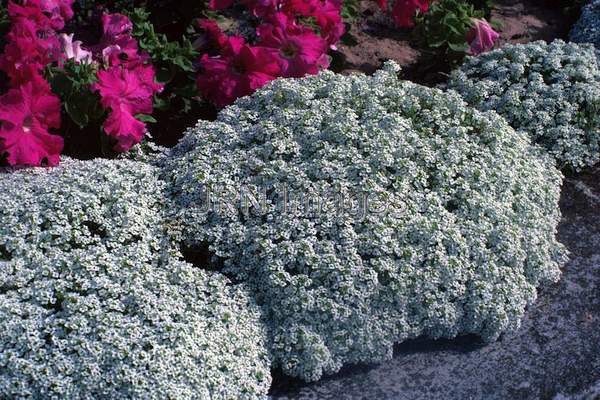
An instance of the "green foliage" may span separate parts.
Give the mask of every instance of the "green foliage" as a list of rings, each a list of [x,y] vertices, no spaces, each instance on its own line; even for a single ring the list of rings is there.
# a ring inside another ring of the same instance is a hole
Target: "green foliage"
[[[193,72],[193,59],[198,58],[198,53],[194,50],[190,41],[184,36],[181,41],[181,44],[177,42],[170,42],[165,34],[157,33],[149,19],[150,13],[141,8],[137,8],[128,14],[134,26],[133,35],[136,38],[141,49],[149,53],[154,63],[163,64],[170,66],[174,74],[176,69],[187,72]]]
[[[7,8],[7,1],[0,1],[0,28],[3,32],[9,23],[9,18]]]
[[[489,19],[491,16],[491,11],[494,5],[494,0],[467,0],[467,2],[471,4],[476,8],[474,9],[482,10],[484,13],[486,19]]]
[[[472,4],[463,0],[440,0],[432,3],[428,12],[417,17],[418,27],[416,31],[418,36],[422,38],[427,46],[433,49],[439,49],[448,55],[453,56],[462,55],[470,48],[465,36],[473,26],[472,18],[484,18],[485,12],[478,9]]]
[[[349,21],[355,19],[359,16],[360,8],[360,0],[346,0],[342,2],[341,16],[345,21]]]
[[[177,107],[184,112],[188,112],[192,107],[193,98],[197,95],[193,75],[194,69],[193,62],[199,55],[194,49],[190,40],[184,35],[180,42],[170,41],[165,34],[157,33],[150,20],[151,14],[142,8],[136,8],[131,12],[127,13],[133,24],[133,35],[138,41],[140,49],[148,53],[157,72],[157,81],[168,85],[160,96],[155,99],[155,106],[160,110],[165,110],[171,107]]]
[[[99,120],[104,114],[104,110],[100,105],[98,95],[89,90],[91,85],[97,82],[96,71],[96,65],[85,63],[76,63],[72,60],[68,60],[62,67],[54,66],[49,67],[46,74],[54,93],[60,97],[65,111],[75,124],[82,128],[88,126],[91,122]]]
[[[4,36],[8,31],[10,27],[10,21],[7,9],[7,0],[0,0],[0,44],[3,48],[4,42]]]

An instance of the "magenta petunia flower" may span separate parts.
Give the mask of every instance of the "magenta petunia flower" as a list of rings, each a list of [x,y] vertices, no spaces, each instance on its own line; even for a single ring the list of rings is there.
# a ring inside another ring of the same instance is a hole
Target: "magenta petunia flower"
[[[40,0],[40,4],[42,11],[52,14],[60,15],[65,21],[70,20],[74,15],[72,7],[74,0]]]
[[[212,10],[220,10],[228,8],[233,4],[233,0],[209,0],[208,4],[208,8]]]
[[[492,49],[496,40],[499,38],[499,34],[493,30],[493,29],[487,21],[480,19],[473,19],[474,26],[467,34],[467,40],[470,44],[469,54],[476,55],[488,51]]]
[[[112,40],[122,35],[130,35],[133,28],[133,24],[127,16],[116,13],[111,14],[105,14],[102,16],[103,36]]]
[[[60,128],[60,100],[43,88],[37,88],[30,82],[16,89],[12,89],[0,98],[0,153],[7,154],[8,163],[12,166],[39,166],[44,162],[51,166],[58,165],[60,158],[60,154],[63,148],[63,138],[49,133],[48,128]]]
[[[199,19],[197,22],[199,27],[205,31],[211,47],[216,49],[220,49],[226,46],[228,42],[228,39],[215,20],[205,19]]]
[[[341,8],[342,4],[341,0],[288,0],[283,3],[282,11],[289,15],[294,16],[299,15],[305,17],[313,17],[320,29],[321,35],[333,49],[335,45],[344,33],[344,25],[341,16]]]
[[[328,67],[329,61],[327,56],[328,44],[324,39],[314,33],[310,28],[296,24],[293,19],[282,13],[277,13],[273,18],[273,24],[263,24],[257,28],[257,34],[261,39],[260,44],[266,47],[270,47],[278,50],[278,61],[281,68],[282,77],[300,77],[310,74],[317,74],[320,70]]]
[[[280,1],[276,0],[242,0],[241,3],[248,8],[253,15],[261,18],[270,19],[277,11]]]
[[[414,27],[415,23],[414,18],[417,12],[424,13],[429,9],[430,0],[396,0],[393,8],[391,12],[392,17],[397,26],[403,28],[409,28]]]
[[[149,59],[149,55],[145,53],[139,53],[137,41],[131,35],[133,26],[128,17],[120,14],[104,14],[102,17],[103,35],[99,44],[91,48],[99,61],[103,62],[105,66],[110,67],[120,65],[125,65],[129,68],[134,68],[139,65],[146,63]]]
[[[198,75],[197,84],[202,95],[218,107],[223,107],[232,103],[236,99],[250,94],[268,82],[281,75],[281,69],[277,59],[276,50],[267,47],[246,45],[242,37],[228,37],[228,43],[223,50],[222,55],[218,57],[209,57],[207,53],[202,56],[200,61],[203,72]]]
[[[62,29],[64,22],[57,24],[58,21],[54,21],[45,14],[44,13],[41,6],[40,0],[27,0],[21,5],[17,4],[12,1],[8,2],[7,10],[13,24],[23,21],[27,21],[36,27],[36,31],[52,34],[54,30]]]
[[[72,18],[74,14],[72,7],[74,0],[36,0],[35,3],[39,5],[40,9],[45,13],[49,15],[49,17],[53,24],[56,30],[60,30],[64,27],[64,23]],[[27,4],[32,0],[26,0]]]
[[[44,38],[38,30],[34,22],[21,18],[17,18],[13,23],[10,31],[7,35],[7,44],[4,49],[4,53],[0,57],[0,68],[10,77],[12,86],[19,86],[22,82],[22,74],[21,70],[32,65],[36,67],[40,71],[49,63],[58,60],[60,55],[60,44],[58,40],[55,36]]]
[[[104,129],[107,135],[113,137],[117,142],[114,148],[116,151],[123,152],[128,150],[143,139],[146,130],[145,124],[134,117],[138,114],[151,114],[153,110],[153,95],[161,90],[163,86],[155,82],[155,72],[153,67],[149,65],[139,65],[132,69],[125,68],[121,66],[112,67],[107,70],[98,71],[98,83],[92,86],[92,90],[100,92],[102,106],[111,111],[104,125]]]

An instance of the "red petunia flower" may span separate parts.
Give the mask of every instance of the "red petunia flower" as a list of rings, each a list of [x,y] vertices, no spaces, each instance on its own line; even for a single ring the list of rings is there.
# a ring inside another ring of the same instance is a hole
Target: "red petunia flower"
[[[296,24],[294,20],[282,13],[277,13],[273,18],[273,24],[263,24],[257,28],[257,34],[261,38],[260,45],[277,49],[279,55],[278,59],[283,77],[301,77],[307,74],[317,74],[322,68],[327,68],[329,61],[327,56],[328,46],[327,42],[313,32],[310,28]]]
[[[143,139],[146,130],[145,124],[134,117],[138,114],[151,114],[153,110],[153,95],[161,90],[163,86],[155,82],[155,72],[153,67],[149,65],[139,65],[132,69],[117,66],[98,72],[98,83],[91,88],[100,92],[102,107],[112,110],[104,125],[105,132],[116,140],[115,150],[121,152],[128,150]]]
[[[277,60],[276,51],[270,48],[259,46],[251,46],[244,43],[244,39],[240,37],[229,37],[226,45],[221,56],[217,57],[210,57],[205,53],[200,60],[203,72],[198,75],[197,82],[198,87],[202,95],[218,107],[223,107],[232,103],[236,99],[250,94],[265,84],[281,75],[281,69]]]
[[[493,30],[493,29],[487,21],[479,19],[473,19],[474,26],[467,34],[467,40],[470,44],[469,54],[476,55],[488,51],[492,49],[496,40],[499,38],[499,34]]]
[[[402,28],[410,28],[415,26],[414,18],[417,12],[424,13],[429,9],[430,0],[396,0],[393,8],[391,12],[393,18],[396,25]]]
[[[48,128],[60,128],[60,100],[43,88],[36,88],[33,83],[27,83],[17,89],[12,89],[0,98],[0,153],[7,153],[8,163],[12,166],[40,166],[45,160],[48,165],[53,166],[58,165],[63,145],[63,138],[49,133]]]

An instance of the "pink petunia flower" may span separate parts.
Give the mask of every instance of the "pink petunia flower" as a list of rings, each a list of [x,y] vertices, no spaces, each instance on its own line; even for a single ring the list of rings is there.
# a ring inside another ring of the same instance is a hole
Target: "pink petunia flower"
[[[111,14],[105,14],[102,16],[103,36],[111,40],[111,41],[118,37],[122,35],[130,35],[133,28],[133,24],[127,16],[116,13]]]
[[[121,46],[116,44],[105,47],[102,51],[102,62],[107,66],[113,66],[124,65],[130,68],[134,68],[147,62],[150,58],[147,53],[138,53],[137,43],[133,38],[132,41]]]
[[[11,85],[14,87],[19,87],[24,85],[27,83],[32,83],[33,87],[39,92],[51,93],[50,85],[42,75],[42,66],[31,63],[26,65],[19,69],[13,80],[11,80]]]
[[[70,20],[74,15],[72,7],[74,0],[40,0],[41,10],[52,15],[52,19],[59,18],[64,22]]]
[[[247,7],[252,14],[257,17],[264,18],[272,14],[277,11],[277,7],[279,2],[278,0],[241,0],[240,3]],[[233,0],[209,0],[208,4],[208,8],[212,10],[222,10],[231,7],[233,3]]]
[[[257,28],[257,35],[261,38],[260,45],[270,47],[278,50],[279,55],[278,59],[283,77],[301,77],[307,74],[317,74],[320,70],[328,67],[329,61],[327,56],[328,46],[327,42],[313,32],[310,28],[296,24],[294,20],[282,13],[277,13],[273,19],[273,24],[263,24]]]
[[[275,50],[267,47],[246,45],[242,37],[228,37],[228,43],[219,57],[210,57],[205,53],[200,60],[203,72],[198,75],[197,84],[202,95],[218,107],[223,107],[232,103],[238,98],[252,93],[263,85],[281,75],[281,68],[278,62]]]
[[[153,110],[153,95],[161,90],[163,86],[155,82],[155,72],[153,67],[149,65],[139,65],[132,69],[125,68],[121,66],[112,67],[107,70],[100,70],[97,75],[99,82],[91,87],[95,91],[99,91],[101,96],[101,103],[104,108],[112,110],[104,125],[104,129],[107,135],[115,138],[117,142],[114,148],[116,151],[123,152],[128,150],[143,139],[146,131],[145,124],[134,117],[138,114],[151,114]]]
[[[57,21],[51,20],[43,11],[41,5],[40,0],[27,0],[21,5],[17,4],[9,0],[7,8],[12,24],[18,23],[23,21],[27,21],[33,25],[37,31],[45,33],[52,34],[54,30],[62,29],[64,22],[57,25]]]
[[[253,15],[260,18],[266,19],[270,19],[277,11],[280,1],[276,0],[242,0],[241,3],[248,8]]]
[[[103,35],[99,44],[92,47],[93,53],[108,67],[120,65],[125,65],[129,68],[134,68],[139,65],[146,63],[149,59],[149,55],[145,53],[139,53],[137,41],[131,35],[133,26],[128,17],[120,14],[104,14],[102,17]]]
[[[226,46],[228,42],[228,39],[215,20],[205,19],[199,19],[197,22],[199,27],[205,31],[208,39],[210,42],[210,46],[216,49],[220,49]]]
[[[42,38],[33,22],[20,18],[13,22],[10,32],[7,35],[7,44],[4,49],[4,53],[0,57],[0,67],[10,78],[13,86],[18,86],[21,82],[21,70],[31,65],[36,66],[40,71],[49,63],[58,60],[60,55],[60,43],[56,37]]]
[[[72,7],[74,0],[24,0],[24,5],[30,5],[39,8],[42,12],[46,14],[51,22],[53,29],[60,30],[64,27],[65,22],[71,19],[74,14]]]
[[[377,3],[381,10],[386,11],[387,11],[388,4],[387,0],[375,0],[376,4]]]
[[[66,59],[73,59],[77,63],[92,63],[92,52],[85,50],[81,47],[82,41],[73,41],[74,34],[60,34],[59,37],[64,55],[65,55]]]
[[[424,13],[429,9],[430,0],[396,0],[391,13],[395,23],[398,27],[405,28],[410,28],[415,26],[414,18],[417,12]]]
[[[476,55],[488,51],[492,49],[496,40],[499,38],[499,34],[493,30],[493,29],[487,21],[480,19],[473,19],[474,26],[467,34],[467,40],[470,44],[469,54]]]
[[[208,8],[212,10],[220,10],[228,8],[233,4],[233,0],[209,0],[208,4]]]
[[[313,17],[320,29],[321,35],[333,49],[335,45],[344,33],[344,25],[341,16],[341,8],[342,4],[341,0],[288,0],[283,3],[282,11],[291,16],[299,15],[305,17]]]
[[[33,83],[27,83],[17,89],[12,89],[0,98],[0,153],[6,153],[8,162],[12,166],[40,166],[45,160],[49,166],[58,165],[60,158],[60,154],[63,148],[63,138],[49,133],[48,128],[60,128],[60,99],[43,89],[36,88]]]

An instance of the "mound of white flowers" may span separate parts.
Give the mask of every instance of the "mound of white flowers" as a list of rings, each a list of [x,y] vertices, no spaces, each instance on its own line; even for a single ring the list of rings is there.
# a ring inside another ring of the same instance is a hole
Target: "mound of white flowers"
[[[328,72],[309,78],[278,80],[221,112],[216,123],[203,122],[189,131],[164,164],[164,178],[176,203],[174,221],[180,221],[187,244],[213,252],[213,265],[222,267],[225,274],[249,285],[270,324],[270,338],[275,364],[287,373],[310,381],[339,370],[344,363],[379,361],[391,357],[393,343],[423,335],[435,338],[473,333],[492,341],[505,331],[517,327],[527,305],[535,300],[537,287],[557,280],[566,251],[555,239],[561,178],[552,161],[495,113],[482,113],[466,106],[458,94],[431,89],[396,79],[397,65],[389,63],[372,77],[338,75]]]
[[[570,33],[570,39],[572,42],[583,43],[592,43],[600,50],[600,0],[593,0],[582,8],[580,18],[574,26]]]
[[[512,45],[474,57],[467,58],[466,62],[450,77],[449,88],[458,91],[468,103],[483,111],[494,110],[507,119],[511,126],[528,134],[533,141],[546,148],[557,160],[560,166],[578,170],[596,163],[600,158],[600,72],[594,46],[588,44],[580,45],[557,40],[549,44],[541,41],[522,45]]]
[[[265,396],[270,384],[269,362],[265,348],[265,331],[259,320],[259,311],[245,293],[221,275],[204,272],[183,261],[165,233],[169,229],[163,221],[164,185],[158,180],[155,168],[138,162],[96,160],[88,162],[65,160],[59,168],[18,171],[0,174],[0,367],[0,397],[8,399],[26,398],[41,399],[259,399]]]

